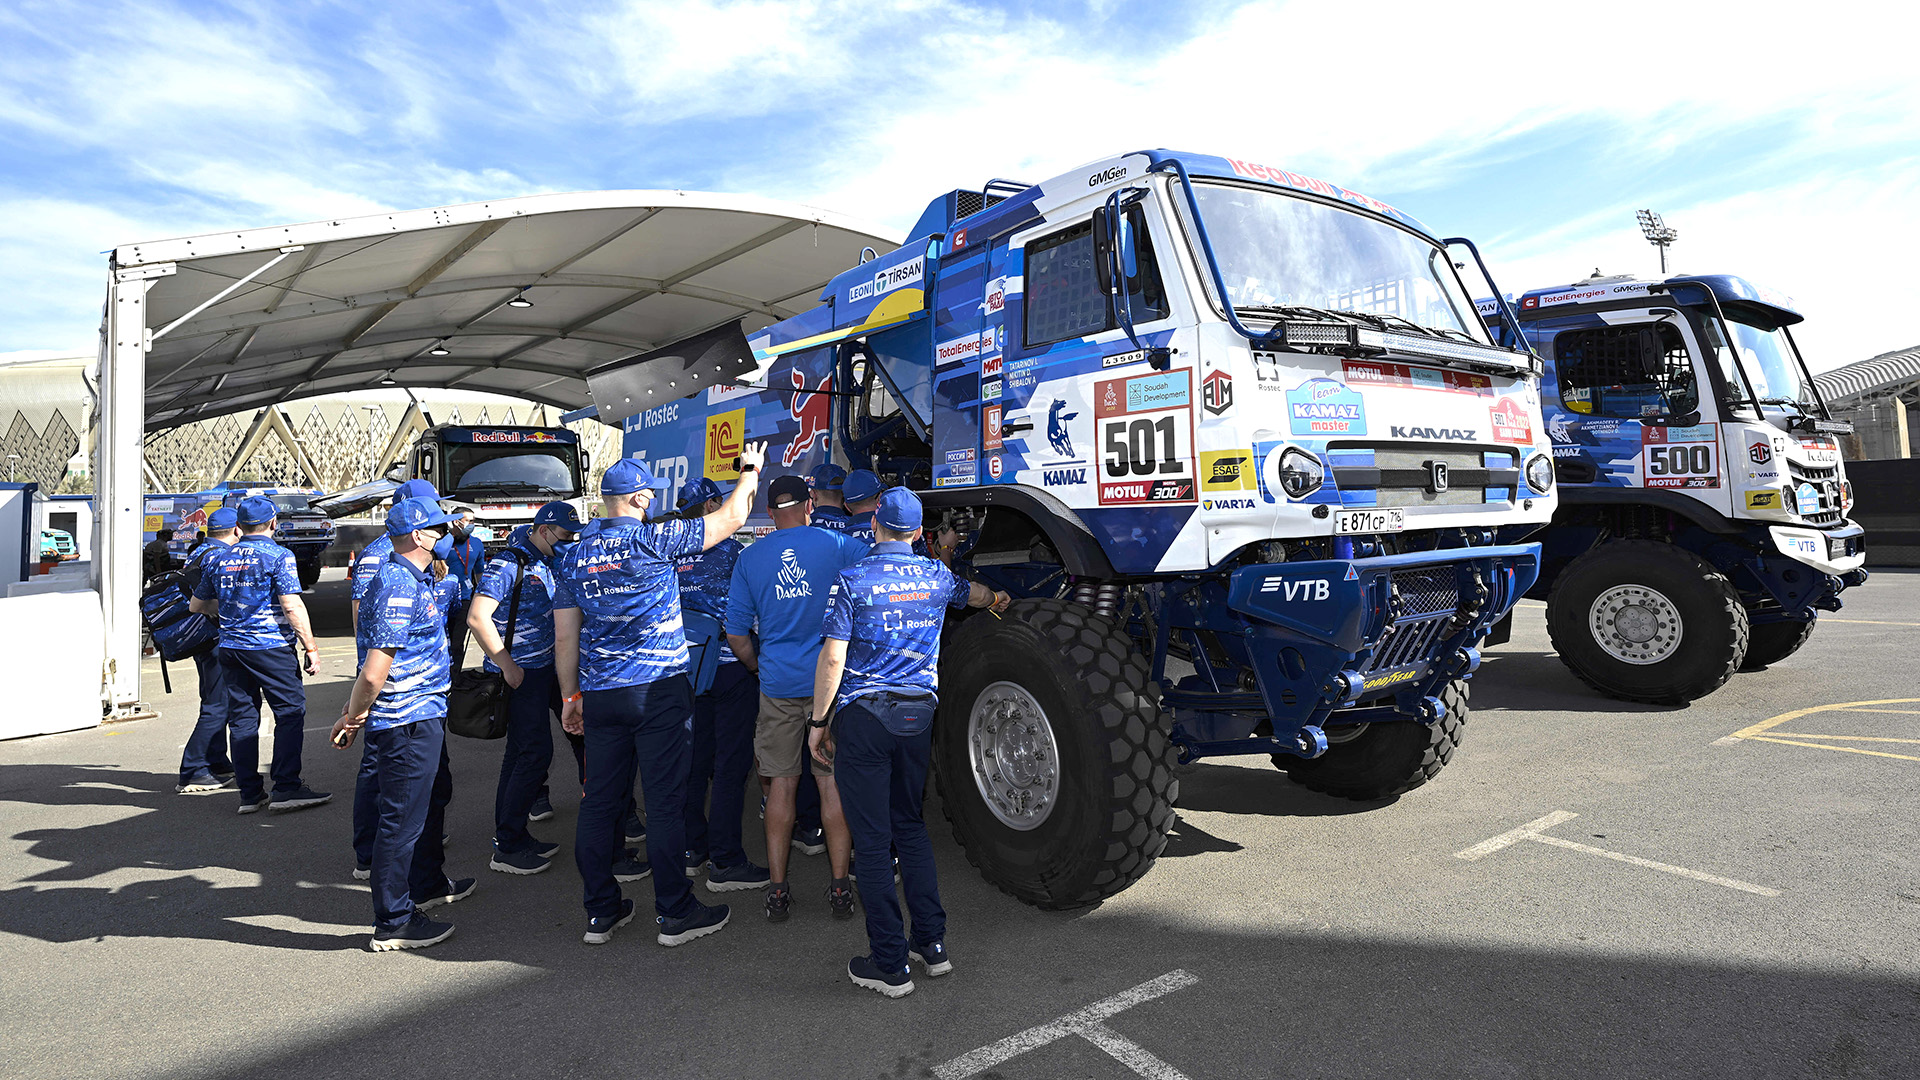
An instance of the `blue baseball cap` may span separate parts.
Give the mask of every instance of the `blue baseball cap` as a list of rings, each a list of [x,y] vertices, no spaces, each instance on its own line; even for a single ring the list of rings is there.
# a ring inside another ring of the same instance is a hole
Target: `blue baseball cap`
[[[665,489],[671,486],[669,481],[656,475],[644,462],[636,459],[622,459],[608,467],[601,480],[601,495],[627,495],[646,489]]]
[[[239,525],[246,527],[265,525],[277,517],[277,508],[271,499],[264,496],[254,496],[242,500],[237,511],[237,520]]]
[[[714,481],[705,477],[700,477],[686,485],[683,489],[678,503],[679,507],[684,508],[696,504],[702,504],[712,499],[722,497],[722,492]]]
[[[830,462],[824,462],[812,471],[810,479],[810,488],[818,490],[840,491],[847,475],[846,471],[837,465]]]
[[[557,525],[571,532],[578,532],[582,526],[575,510],[570,504],[562,501],[554,501],[541,506],[535,515],[530,527],[536,527],[549,524]]]
[[[234,508],[226,507],[221,507],[211,512],[207,519],[207,527],[209,531],[224,531],[233,529],[238,526],[238,512]]]
[[[451,522],[455,516],[442,511],[436,500],[416,497],[402,500],[394,504],[387,517],[386,530],[390,537],[398,538],[417,530]]]
[[[871,498],[880,493],[882,489],[880,481],[876,474],[866,469],[857,469],[847,474],[843,482],[842,493],[846,502],[860,502]]]
[[[396,502],[401,500],[413,498],[421,498],[438,501],[440,497],[434,487],[429,481],[422,479],[408,480],[399,486],[394,493],[393,497]]]
[[[923,507],[916,494],[907,488],[896,486],[881,493],[880,501],[874,513],[875,522],[891,530],[905,532],[921,527],[923,520]]]

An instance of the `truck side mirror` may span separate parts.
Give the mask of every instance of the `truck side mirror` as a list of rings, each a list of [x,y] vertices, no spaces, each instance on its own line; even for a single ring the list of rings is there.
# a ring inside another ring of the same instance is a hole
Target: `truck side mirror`
[[[396,461],[389,466],[383,474],[383,478],[397,482],[403,482],[407,479],[406,474],[406,465],[404,461]]]
[[[590,452],[583,450],[579,454],[580,460],[580,469],[583,479],[591,473],[592,465],[592,461]]]

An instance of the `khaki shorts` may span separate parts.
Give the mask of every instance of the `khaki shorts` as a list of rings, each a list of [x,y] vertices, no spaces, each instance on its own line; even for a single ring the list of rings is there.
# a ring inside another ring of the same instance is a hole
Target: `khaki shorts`
[[[767,777],[795,777],[801,775],[803,758],[810,757],[808,742],[810,731],[807,722],[812,714],[812,697],[777,698],[761,693],[754,744],[760,775]],[[832,768],[814,759],[810,762],[812,775],[832,776]]]

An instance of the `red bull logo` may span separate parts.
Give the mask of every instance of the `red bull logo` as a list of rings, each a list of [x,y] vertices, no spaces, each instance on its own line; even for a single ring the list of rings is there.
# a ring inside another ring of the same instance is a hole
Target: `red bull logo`
[[[795,390],[789,402],[789,417],[799,423],[799,428],[782,455],[782,465],[789,468],[812,449],[816,440],[824,439],[829,430],[831,398],[826,392],[832,389],[831,373],[822,378],[818,384],[809,390],[805,377],[797,368],[789,371]]]
[[[526,435],[525,440],[530,443],[553,444],[561,441],[557,435],[549,432],[533,432]]]

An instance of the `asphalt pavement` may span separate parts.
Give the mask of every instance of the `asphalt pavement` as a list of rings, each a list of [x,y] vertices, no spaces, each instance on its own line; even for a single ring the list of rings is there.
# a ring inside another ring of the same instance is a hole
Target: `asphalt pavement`
[[[1360,804],[1309,794],[1261,759],[1185,768],[1176,829],[1165,856],[1137,886],[1090,910],[1041,913],[980,880],[930,803],[955,971],[894,1002],[851,986],[843,966],[865,947],[862,923],[828,918],[825,858],[795,858],[795,917],[783,926],[764,922],[757,893],[728,893],[734,919],[723,933],[669,951],[640,919],[604,947],[587,947],[571,850],[577,798],[556,783],[557,817],[535,830],[567,849],[549,873],[514,878],[485,869],[500,746],[456,739],[449,870],[481,878],[476,895],[441,912],[459,927],[448,943],[416,953],[368,953],[369,892],[351,877],[349,792],[359,752],[332,751],[323,735],[342,705],[354,661],[339,570],[308,596],[324,638],[323,673],[310,684],[305,777],[337,799],[314,811],[238,817],[235,795],[175,796],[177,757],[197,707],[192,666],[174,667],[171,696],[153,669],[142,683],[160,718],[0,745],[0,1077],[286,1077],[1093,1077],[1910,1077],[1920,1074],[1920,573],[1880,572],[1793,657],[1686,708],[1627,706],[1587,691],[1549,650],[1541,606],[1528,603],[1473,683],[1473,712],[1459,756],[1431,785],[1396,801]],[[749,807],[749,853],[763,855]],[[649,910],[646,882],[627,888]]]

